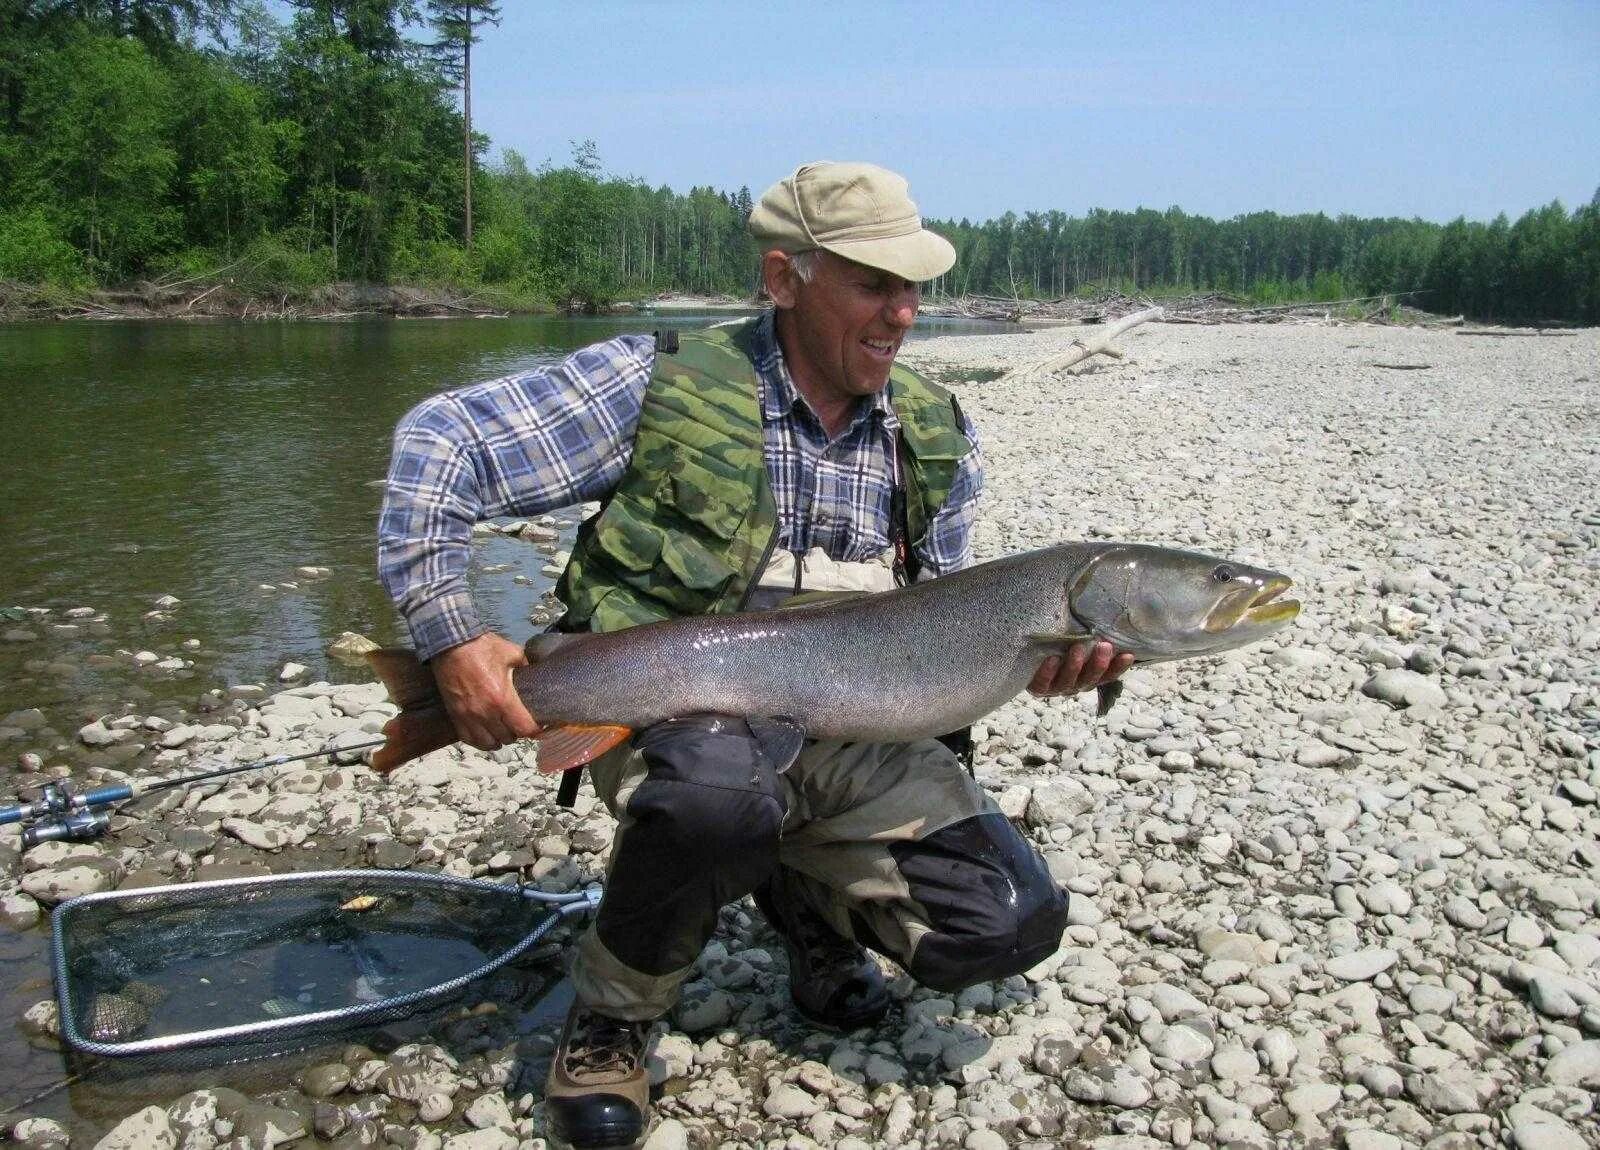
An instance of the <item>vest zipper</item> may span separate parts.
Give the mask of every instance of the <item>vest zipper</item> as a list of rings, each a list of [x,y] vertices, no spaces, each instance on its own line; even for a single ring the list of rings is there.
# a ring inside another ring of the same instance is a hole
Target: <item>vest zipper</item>
[[[775,513],[773,528],[760,560],[750,577],[735,610],[739,612],[744,611],[775,549],[779,533],[778,519]]]

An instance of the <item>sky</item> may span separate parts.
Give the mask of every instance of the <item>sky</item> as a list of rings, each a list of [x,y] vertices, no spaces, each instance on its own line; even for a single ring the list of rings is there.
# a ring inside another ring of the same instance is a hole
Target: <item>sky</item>
[[[1451,219],[1516,215],[1557,198],[1573,208],[1600,188],[1600,0],[1545,3],[1369,3],[1140,4],[1008,3],[876,0],[734,3],[502,0],[502,25],[484,30],[474,55],[474,123],[499,149],[514,148],[531,164],[567,161],[573,140],[593,139],[608,172],[683,191],[695,184],[759,192],[806,160],[870,160],[905,173],[925,215],[978,220],[1014,210],[1169,207],[1220,218],[1258,209]]]

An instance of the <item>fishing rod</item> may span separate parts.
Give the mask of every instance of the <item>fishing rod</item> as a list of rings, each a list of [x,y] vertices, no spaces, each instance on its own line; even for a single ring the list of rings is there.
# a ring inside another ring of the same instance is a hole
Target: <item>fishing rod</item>
[[[381,736],[370,740],[307,752],[277,756],[250,763],[230,765],[169,779],[139,779],[78,793],[65,781],[45,785],[38,800],[0,807],[0,826],[23,822],[22,841],[25,848],[49,841],[84,841],[98,838],[109,829],[110,812],[102,808],[156,792],[254,770],[343,753],[371,749],[383,745],[386,740]]]

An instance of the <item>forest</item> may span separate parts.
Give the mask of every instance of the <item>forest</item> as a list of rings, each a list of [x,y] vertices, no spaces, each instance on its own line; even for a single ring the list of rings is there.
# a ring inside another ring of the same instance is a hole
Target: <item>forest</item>
[[[570,156],[536,165],[469,128],[471,48],[496,31],[499,5],[468,0],[292,0],[287,24],[255,0],[0,0],[0,280],[78,290],[158,277],[170,282],[224,272],[238,289],[273,295],[343,280],[447,286],[518,308],[595,306],[663,291],[751,294],[757,255],[742,228],[752,202],[750,188],[672,190],[606,171],[597,147],[576,130]],[[1572,211],[1555,201],[1511,219],[1450,221],[1256,212],[1218,221],[1177,208],[1009,213],[987,221],[932,219],[962,256],[930,293],[1054,298],[1110,288],[1156,296],[1215,290],[1263,303],[1401,292],[1426,311],[1484,319],[1600,323],[1600,194]]]

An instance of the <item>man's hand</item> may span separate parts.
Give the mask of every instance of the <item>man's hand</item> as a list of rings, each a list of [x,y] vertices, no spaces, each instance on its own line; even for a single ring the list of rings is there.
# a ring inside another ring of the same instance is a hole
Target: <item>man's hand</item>
[[[491,751],[519,739],[535,737],[540,729],[513,688],[511,671],[528,663],[522,647],[496,634],[486,633],[435,656],[430,664],[447,709],[461,739],[478,749]]]
[[[1101,640],[1092,644],[1076,643],[1069,647],[1065,655],[1049,657],[1043,661],[1029,685],[1030,692],[1041,697],[1070,694],[1093,689],[1117,679],[1134,663],[1132,653],[1116,651],[1111,643]]]

